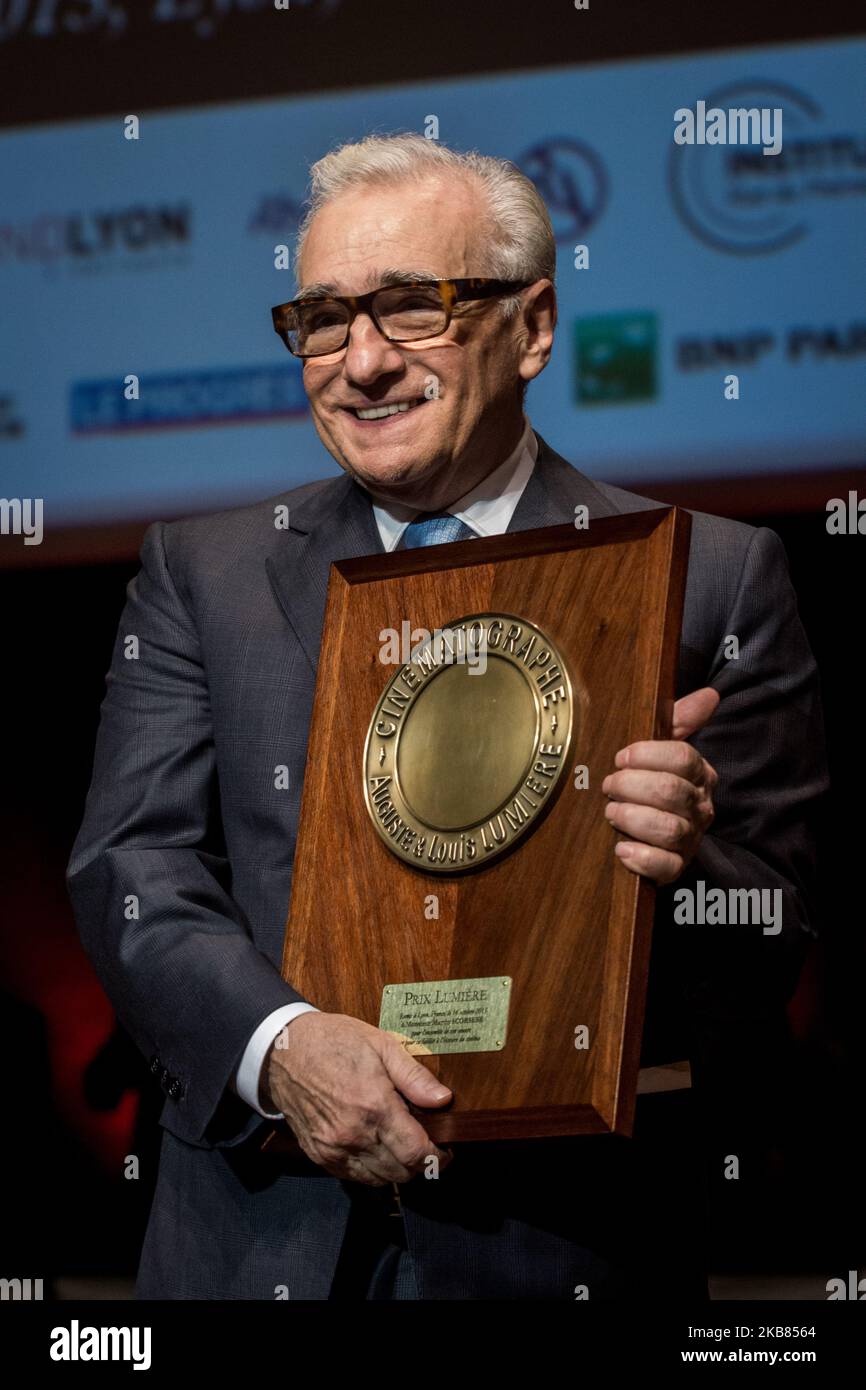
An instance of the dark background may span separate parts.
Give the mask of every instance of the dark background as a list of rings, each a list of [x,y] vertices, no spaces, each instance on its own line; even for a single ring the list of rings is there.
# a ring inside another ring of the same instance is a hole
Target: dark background
[[[727,0],[718,6],[678,0],[591,0],[590,9],[576,25],[572,0],[474,0],[440,0],[432,7],[400,0],[290,0],[291,24],[285,42],[274,42],[273,0],[87,0],[13,0],[1,10],[9,37],[4,44],[5,65],[0,93],[0,123],[53,121],[84,115],[175,106],[447,77],[466,73],[551,67],[565,64],[772,43],[863,32],[862,7],[851,0],[824,0],[818,5],[779,0]],[[99,11],[107,2],[118,20],[111,25]],[[19,11],[22,19],[14,23],[8,11]]]

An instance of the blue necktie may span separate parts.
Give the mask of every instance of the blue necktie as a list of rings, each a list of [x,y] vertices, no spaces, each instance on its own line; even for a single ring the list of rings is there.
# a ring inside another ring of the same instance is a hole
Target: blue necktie
[[[413,548],[472,538],[476,538],[476,533],[465,523],[448,512],[421,512],[405,530],[396,549]]]

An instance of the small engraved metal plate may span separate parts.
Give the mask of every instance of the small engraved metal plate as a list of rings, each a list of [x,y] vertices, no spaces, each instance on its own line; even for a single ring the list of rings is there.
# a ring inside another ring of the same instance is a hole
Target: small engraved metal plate
[[[385,985],[383,992],[379,1027],[395,1035],[413,1055],[432,1055],[495,1051],[505,1046],[512,981],[510,977],[494,977]]]

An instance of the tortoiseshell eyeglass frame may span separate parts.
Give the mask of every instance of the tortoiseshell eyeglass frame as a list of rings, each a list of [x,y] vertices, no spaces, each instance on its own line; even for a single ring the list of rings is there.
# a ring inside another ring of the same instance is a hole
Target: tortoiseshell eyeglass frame
[[[374,310],[374,301],[379,294],[396,289],[433,288],[438,292],[445,314],[445,323],[435,336],[445,331],[451,322],[454,306],[458,303],[511,294],[528,287],[531,281],[511,281],[477,277],[471,278],[408,281],[404,284],[386,285],[364,294],[355,296],[338,296],[330,295],[319,298],[304,297],[273,307],[271,311],[274,329],[292,355],[304,358],[332,355],[343,350],[347,343],[352,323],[359,312],[368,314],[384,337],[391,342],[423,341],[422,337],[395,338],[384,331]],[[288,320],[294,310],[304,305],[331,303],[343,306],[349,311],[345,339],[340,347],[317,353],[299,353],[291,345],[289,339]]]

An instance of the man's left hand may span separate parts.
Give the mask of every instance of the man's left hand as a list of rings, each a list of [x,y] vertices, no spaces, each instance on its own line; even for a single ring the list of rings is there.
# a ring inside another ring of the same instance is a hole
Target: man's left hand
[[[664,885],[677,879],[694,857],[714,817],[712,793],[719,780],[715,769],[685,740],[702,728],[713,715],[721,697],[712,687],[704,687],[678,700],[674,705],[672,739],[639,741],[619,750],[615,759],[616,771],[605,778],[601,789],[610,798],[605,815],[614,829],[629,837],[616,843],[615,852],[629,870]]]

